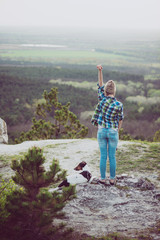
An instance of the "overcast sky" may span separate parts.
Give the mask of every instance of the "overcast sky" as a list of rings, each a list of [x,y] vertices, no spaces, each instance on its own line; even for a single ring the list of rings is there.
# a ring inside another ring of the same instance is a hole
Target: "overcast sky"
[[[91,0],[23,0],[0,0],[0,26],[51,26],[86,27],[124,29],[160,29],[160,0]]]

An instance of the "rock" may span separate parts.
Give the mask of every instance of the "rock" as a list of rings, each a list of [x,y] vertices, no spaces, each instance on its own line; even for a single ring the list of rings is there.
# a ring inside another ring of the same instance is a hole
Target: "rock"
[[[65,206],[64,211],[66,213],[67,217],[66,223],[69,223],[69,225],[79,231],[90,235],[99,237],[100,236],[105,235],[111,232],[122,232],[128,236],[131,234],[135,238],[134,232],[144,230],[153,226],[157,221],[160,217],[159,211],[160,205],[159,196],[160,198],[160,192],[155,189],[151,191],[154,185],[146,179],[140,178],[141,179],[135,178],[126,177],[124,178],[119,178],[117,182],[116,186],[114,186],[99,184],[95,181],[94,184],[83,184],[76,187],[77,191],[77,198],[71,201]]]
[[[160,192],[156,192],[154,195],[154,198],[158,199],[160,202]]]
[[[141,178],[138,180],[138,184],[137,182],[136,187],[138,187],[142,190],[153,190],[155,188],[154,184],[149,181],[148,179]]]
[[[128,177],[128,174],[120,174],[122,175],[117,175],[116,178],[119,179],[123,179]]]
[[[7,127],[6,123],[1,117],[0,119],[0,143],[3,143],[8,144],[8,140]]]
[[[141,179],[136,178],[126,177],[124,180],[120,179],[117,181],[119,182],[118,185],[121,186],[126,186],[130,187],[139,188],[142,190],[153,190],[155,187],[153,183],[151,183],[151,181],[147,179],[143,178],[139,178]]]
[[[129,186],[133,186],[133,187],[137,186],[139,180],[136,178],[127,178],[126,180],[125,178],[125,183]]]

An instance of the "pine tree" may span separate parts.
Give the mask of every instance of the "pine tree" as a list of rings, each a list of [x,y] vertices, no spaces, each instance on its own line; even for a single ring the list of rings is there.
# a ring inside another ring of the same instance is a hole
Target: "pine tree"
[[[58,230],[62,226],[56,226],[54,223],[54,219],[64,216],[61,211],[65,205],[67,201],[73,199],[75,196],[75,186],[70,186],[65,188],[60,192],[55,191],[52,193],[50,193],[47,188],[51,183],[54,187],[59,181],[64,179],[66,175],[66,171],[60,169],[58,161],[54,159],[48,171],[46,171],[43,165],[45,161],[42,150],[35,147],[30,149],[26,155],[20,161],[14,160],[11,167],[15,172],[15,176],[13,176],[13,181],[25,190],[15,190],[7,199],[7,203],[6,207],[10,215],[8,219],[8,223],[10,233],[8,233],[10,238],[8,239],[50,239],[47,237],[51,234],[54,235]]]
[[[36,109],[36,114],[39,119],[33,118],[32,123],[33,121],[32,129],[26,133],[22,132],[19,139],[16,139],[16,143],[18,143],[27,140],[51,139],[64,138],[81,138],[85,137],[88,133],[88,128],[81,124],[77,117],[74,113],[69,110],[70,107],[70,103],[65,104],[67,105],[62,105],[58,100],[58,95],[57,97],[58,92],[57,88],[52,88],[50,92],[44,91],[43,97],[44,99],[44,103],[38,104],[38,105]]]

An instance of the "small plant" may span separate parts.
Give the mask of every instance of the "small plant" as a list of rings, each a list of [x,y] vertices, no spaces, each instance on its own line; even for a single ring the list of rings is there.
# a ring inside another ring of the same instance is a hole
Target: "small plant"
[[[139,240],[136,238],[137,239],[133,238],[127,237],[115,232],[116,233],[110,233],[106,236],[100,237],[92,237],[90,238],[91,237],[84,239],[87,240]]]
[[[155,136],[154,134],[153,141],[156,142],[160,142],[160,130],[156,131]]]
[[[122,127],[119,131],[119,139],[122,140],[127,140],[125,141],[130,140],[132,140],[132,137],[128,134],[126,132],[125,133],[123,128]]]
[[[122,190],[127,191],[131,189],[127,186],[121,186],[116,184],[116,187],[120,190]]]
[[[6,201],[6,211],[10,214],[6,222],[7,226],[7,232],[5,233],[9,239],[48,239],[49,234],[56,234],[57,231],[62,229],[62,225],[57,226],[54,223],[55,218],[62,218],[63,214],[61,211],[65,205],[65,203],[75,197],[75,187],[71,186],[63,189],[62,193],[56,192],[56,191],[52,193],[48,192],[47,187],[51,184],[56,185],[59,181],[64,179],[66,175],[66,171],[61,171],[58,163],[54,158],[49,171],[45,170],[43,165],[45,161],[42,150],[38,148],[34,147],[28,151],[24,158],[19,161],[13,159],[11,168],[15,171],[15,175],[13,178],[14,182],[19,186],[23,187],[23,191],[16,189],[11,193],[13,194],[7,196]]]

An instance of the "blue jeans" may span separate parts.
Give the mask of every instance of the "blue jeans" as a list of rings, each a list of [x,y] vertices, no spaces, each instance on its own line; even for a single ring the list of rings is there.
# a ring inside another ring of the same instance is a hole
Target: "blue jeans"
[[[101,179],[105,179],[106,177],[106,170],[107,160],[107,156],[109,156],[110,168],[110,179],[114,179],[116,175],[116,157],[115,157],[118,140],[119,136],[118,135],[118,130],[111,128],[100,128],[102,129],[98,129],[97,137],[99,145],[100,151],[100,167]]]

